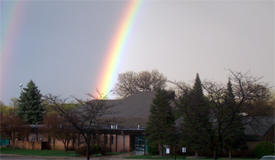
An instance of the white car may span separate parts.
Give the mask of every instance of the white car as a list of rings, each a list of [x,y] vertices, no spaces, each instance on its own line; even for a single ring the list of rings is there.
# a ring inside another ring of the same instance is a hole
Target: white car
[[[265,155],[267,156],[263,156],[260,160],[275,160],[275,156],[273,155]]]

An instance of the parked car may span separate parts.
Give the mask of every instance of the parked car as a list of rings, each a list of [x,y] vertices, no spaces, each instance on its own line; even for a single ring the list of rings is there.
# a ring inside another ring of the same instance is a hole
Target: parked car
[[[275,160],[275,155],[265,155],[267,156],[263,156],[260,160]]]

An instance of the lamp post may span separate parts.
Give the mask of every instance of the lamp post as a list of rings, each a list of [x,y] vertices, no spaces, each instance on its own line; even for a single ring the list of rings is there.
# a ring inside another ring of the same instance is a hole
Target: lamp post
[[[23,87],[23,83],[19,83],[20,92],[21,90],[22,92]]]

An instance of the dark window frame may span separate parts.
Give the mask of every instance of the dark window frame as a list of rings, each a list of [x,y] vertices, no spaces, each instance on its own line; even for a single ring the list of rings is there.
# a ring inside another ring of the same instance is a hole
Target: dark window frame
[[[104,137],[104,143],[107,144],[108,144],[108,136],[106,134]]]
[[[110,143],[113,144],[114,144],[114,138],[112,134],[110,137]]]

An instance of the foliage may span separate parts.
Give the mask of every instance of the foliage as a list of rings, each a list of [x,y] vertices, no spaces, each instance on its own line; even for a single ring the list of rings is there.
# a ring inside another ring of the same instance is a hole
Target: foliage
[[[7,114],[11,112],[13,110],[11,109],[15,109],[13,108],[12,108],[3,104],[4,103],[0,102],[0,116],[6,115]],[[2,117],[1,116],[1,118],[2,118]]]
[[[254,153],[257,158],[260,158],[265,155],[274,155],[274,151],[275,145],[273,143],[264,141],[263,142],[259,142],[255,147],[254,149]]]
[[[243,118],[250,119],[254,119],[250,117],[263,116],[272,115],[273,111],[274,113],[274,108],[272,108],[268,102],[270,101],[272,97],[270,88],[267,84],[260,82],[261,78],[251,76],[249,73],[242,74],[244,73],[230,71],[231,75],[230,78],[232,81],[232,86],[236,101],[241,113],[246,113],[246,116]]]
[[[249,75],[248,73],[242,74],[244,73],[230,71],[230,79],[227,85],[227,87],[222,84],[217,84],[219,83],[209,81],[203,83],[203,88],[205,89],[207,98],[210,104],[210,119],[212,127],[209,131],[210,139],[209,144],[211,144],[209,148],[213,151],[215,158],[215,154],[218,153],[222,156],[226,148],[229,153],[229,158],[231,155],[231,150],[239,148],[244,144],[244,125],[249,125],[254,122],[257,121],[257,117],[262,116],[268,116],[274,112],[274,107],[273,109],[270,100],[271,96],[270,89],[266,84],[259,82],[260,79]],[[187,91],[187,94],[183,94],[183,102],[182,103],[188,106],[188,99],[193,99]]]
[[[232,148],[238,148],[239,144],[240,146],[244,135],[244,131],[243,125],[241,121],[241,114],[240,109],[237,104],[233,91],[231,81],[229,80],[226,88],[222,85],[212,82],[205,82],[204,85],[207,95],[207,97],[211,105],[211,112],[212,134],[212,150],[219,153],[222,157],[225,147],[231,153]]]
[[[18,103],[18,115],[30,124],[36,124],[40,123],[43,119],[44,109],[44,107],[42,103],[42,96],[36,85],[35,85],[33,81],[30,81],[25,89],[24,87],[23,90],[21,93]]]
[[[92,144],[90,148],[89,156],[90,155],[101,153],[101,149],[98,145],[94,144]],[[77,150],[76,148],[76,152],[77,154],[85,156],[86,155],[87,147],[86,145],[84,145],[80,146]]]
[[[51,135],[50,136],[55,138],[59,140],[63,143],[65,151],[68,151],[70,142],[77,137],[77,133],[76,131],[71,124],[66,121],[63,117],[60,117],[57,113],[53,113],[44,116],[44,120],[43,122],[44,126],[45,126],[43,131],[41,132],[48,135],[47,136]]]
[[[17,108],[19,104],[19,99],[15,98],[11,98],[11,101],[10,106],[14,108]]]
[[[1,113],[0,129],[0,133],[2,137],[8,138],[10,139],[12,144],[15,144],[15,139],[18,138],[26,137],[30,131],[30,127],[26,125],[24,125],[24,121],[19,117],[16,114],[14,110],[10,110],[7,114],[3,114]]]
[[[61,99],[56,96],[49,95],[44,97],[46,98],[48,104],[52,106],[55,111],[57,112],[60,117],[64,118],[65,121],[71,124],[71,125],[75,130],[79,132],[84,139],[87,146],[87,150],[86,155],[88,160],[90,159],[89,151],[92,138],[91,136],[98,130],[102,129],[108,125],[109,127],[110,120],[105,117],[113,113],[109,109],[114,105],[108,104],[106,100],[98,99],[96,99],[92,96],[93,99],[85,101],[84,101],[77,99],[78,103],[78,107],[72,108],[66,108],[66,100]]]
[[[224,100],[221,106],[222,106],[221,110],[222,110],[219,114],[219,122],[218,126],[219,126],[218,132],[220,147],[219,149],[222,153],[225,146],[231,153],[232,148],[237,148],[245,144],[244,137],[244,126],[243,126],[241,114],[240,109],[237,105],[235,101],[235,96],[234,96],[231,82],[229,79],[227,86],[227,91],[226,89]]]
[[[58,114],[58,112],[53,108],[55,107],[51,105],[53,104],[48,104],[47,100],[46,102],[45,100],[43,103],[45,107],[45,115],[49,115]],[[67,110],[75,109],[78,105],[77,103],[67,103],[65,104],[64,105],[64,109]]]
[[[163,149],[164,145],[173,145],[173,138],[175,130],[175,121],[174,117],[172,113],[171,101],[174,97],[174,92],[171,92],[161,89],[157,91],[150,110],[150,114],[145,131],[146,132],[149,143],[154,143],[160,145],[161,149]]]
[[[158,155],[159,154],[158,149],[158,144],[154,143],[150,142],[152,143],[148,143],[148,153],[151,155]]]
[[[156,91],[165,87],[167,79],[160,73],[156,70],[151,71],[153,72],[143,71],[138,73],[134,72],[128,72],[120,74],[119,73],[118,82],[114,90],[115,90],[115,93],[122,97],[127,97],[141,92],[152,91]]]
[[[181,96],[178,105],[179,108],[183,118],[183,123],[181,124],[182,142],[185,145],[190,145],[191,148],[197,153],[201,150],[207,150],[210,145],[210,140],[211,126],[209,112],[209,104],[206,98],[203,94],[203,91],[200,79],[198,73],[196,76],[195,83],[193,87],[189,92],[185,92],[185,94]]]

